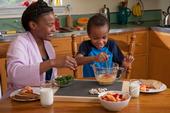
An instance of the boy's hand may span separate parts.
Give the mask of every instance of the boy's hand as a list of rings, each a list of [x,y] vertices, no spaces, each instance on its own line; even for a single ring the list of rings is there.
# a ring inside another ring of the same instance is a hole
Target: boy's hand
[[[127,55],[124,59],[123,65],[127,68],[131,68],[131,65],[134,60],[134,57],[131,55]]]
[[[104,52],[102,52],[96,56],[96,61],[99,62],[104,62],[108,60],[108,55]]]

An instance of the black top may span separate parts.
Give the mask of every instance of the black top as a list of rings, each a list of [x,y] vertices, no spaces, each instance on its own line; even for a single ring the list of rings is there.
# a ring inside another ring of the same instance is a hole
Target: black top
[[[52,72],[52,68],[46,71],[46,75],[45,80],[51,80]],[[49,58],[48,54],[46,58],[44,58],[42,57],[43,62],[44,61],[49,60]]]

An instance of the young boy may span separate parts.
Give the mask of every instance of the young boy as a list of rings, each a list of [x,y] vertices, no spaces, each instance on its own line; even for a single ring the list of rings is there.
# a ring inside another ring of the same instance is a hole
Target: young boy
[[[77,60],[78,65],[84,65],[83,68],[83,76],[86,77],[94,77],[94,73],[92,67],[93,63],[94,64],[98,67],[112,67],[115,63],[118,64],[120,65],[118,66],[129,66],[130,60],[123,60],[125,59],[123,55],[117,45],[114,41],[108,40],[108,35],[110,28],[108,21],[102,14],[97,14],[90,18],[87,25],[87,32],[90,39],[81,43],[78,53],[76,57],[76,62]]]

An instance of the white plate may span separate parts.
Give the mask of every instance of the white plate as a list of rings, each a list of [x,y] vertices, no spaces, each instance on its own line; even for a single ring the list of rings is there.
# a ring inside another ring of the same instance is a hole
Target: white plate
[[[167,86],[166,85],[162,83],[162,84],[160,88],[161,89],[150,89],[147,91],[141,91],[139,92],[146,93],[156,93],[161,92],[167,89]]]
[[[34,98],[30,99],[25,99],[15,98],[14,96],[19,93],[19,91],[22,89],[19,89],[14,91],[10,94],[10,98],[17,101],[32,101],[39,100],[39,98],[35,98],[34,100]],[[32,87],[34,95],[35,94],[40,95],[40,88],[38,87]]]
[[[161,92],[167,89],[167,86],[163,83],[159,81],[157,81],[161,83],[161,85],[159,89],[150,89],[146,91],[141,91],[140,89],[140,92],[145,93],[156,93]],[[143,79],[135,81],[138,82],[140,84],[142,84],[141,80],[142,82],[142,80],[147,81]],[[149,80],[148,81],[152,81],[152,80],[147,79]],[[155,81],[156,81],[158,80],[153,80]]]

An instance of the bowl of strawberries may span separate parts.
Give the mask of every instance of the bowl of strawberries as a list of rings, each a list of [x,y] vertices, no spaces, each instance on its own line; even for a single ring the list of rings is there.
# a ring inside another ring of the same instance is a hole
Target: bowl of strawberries
[[[130,102],[131,96],[130,97],[129,93],[127,93],[116,91],[105,91],[107,92],[103,92],[98,95],[98,97],[102,106],[106,109],[110,111],[120,111],[127,106],[128,106],[129,100]]]

